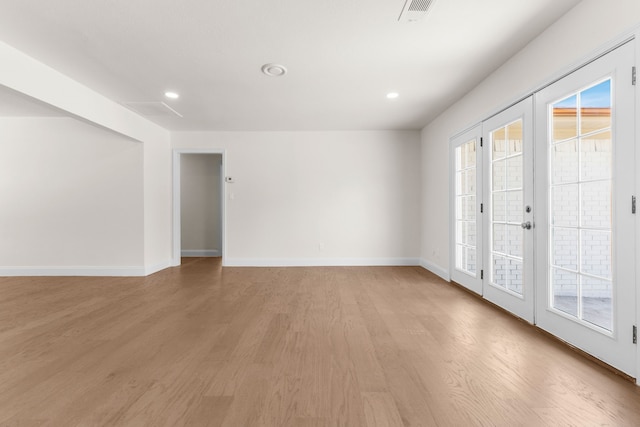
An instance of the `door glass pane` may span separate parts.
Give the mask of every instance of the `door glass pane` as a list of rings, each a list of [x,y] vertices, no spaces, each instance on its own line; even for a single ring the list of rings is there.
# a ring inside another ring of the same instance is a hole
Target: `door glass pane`
[[[581,303],[582,309],[583,319],[588,322],[595,325],[600,326],[608,330],[612,330],[612,282],[609,280],[605,280],[584,276],[582,279],[582,299]]]
[[[579,169],[579,158],[577,146],[578,141],[575,139],[556,144],[552,147],[551,152],[552,174],[551,179],[553,184],[570,183],[574,183],[578,181]]]
[[[564,184],[551,187],[551,194],[552,210],[551,219],[552,225],[564,227],[577,227],[579,218],[578,216],[579,202],[579,197],[578,184]]]
[[[492,195],[492,213],[494,221],[504,223],[506,220],[506,202],[505,198],[507,193],[503,192],[494,192]]]
[[[508,275],[508,279],[507,288],[511,291],[521,295],[523,294],[522,286],[523,286],[523,262],[515,259],[510,259],[507,267]]]
[[[497,287],[521,295],[523,294],[522,267],[523,263],[524,237],[521,225],[523,218],[523,202],[524,198],[523,187],[523,121],[520,119],[490,133],[491,153],[491,230],[491,255],[492,265],[490,283]]]
[[[584,135],[599,130],[606,129],[610,129],[611,125],[611,111],[610,107],[611,91],[611,81],[607,80],[601,83],[583,91],[580,94],[580,117],[581,129],[580,134]]]
[[[551,222],[549,239],[551,264],[550,269],[551,307],[575,317],[576,321],[588,323],[612,331],[613,284],[612,280],[612,153],[613,145],[611,129],[611,81],[607,79],[550,106],[552,117],[550,133],[553,137],[550,147],[550,213]]]
[[[600,181],[581,183],[580,186],[581,192],[580,196],[581,206],[581,213],[580,217],[582,226],[592,228],[609,229],[611,224],[611,180],[598,180]]]
[[[577,95],[574,95],[560,101],[553,105],[552,116],[552,123],[553,129],[552,133],[554,142],[560,141],[576,137],[577,135]]]
[[[556,309],[573,316],[577,316],[578,310],[578,274],[576,273],[561,269],[551,267],[551,275],[553,306]]]
[[[476,160],[475,143],[470,142],[462,145],[458,147],[457,152],[460,156],[459,170],[464,170],[468,168],[474,167],[476,164]]]
[[[506,187],[506,160],[502,159],[504,160],[500,160],[492,162],[492,188],[497,191],[498,190],[504,190]]]
[[[523,230],[519,224],[517,225],[510,224],[506,226],[507,234],[507,239],[506,250],[507,254],[514,258],[519,260],[522,259],[523,253]]]
[[[465,262],[463,265],[463,270],[467,271],[468,272],[475,272],[476,270],[476,251],[474,248],[470,247],[464,247],[465,255]]]
[[[456,268],[475,277],[477,269],[476,260],[477,252],[476,243],[477,239],[476,214],[476,140],[474,139],[455,148],[456,169],[455,182],[456,194],[455,213],[456,223],[455,227],[456,235]]]
[[[513,157],[507,158],[507,172],[505,182],[506,180],[506,189],[521,189],[523,181],[523,158],[522,153]]]
[[[506,254],[508,249],[507,242],[507,228],[506,224],[496,223],[492,226],[493,230],[493,252],[499,254]]]
[[[506,196],[506,217],[508,222],[520,224],[524,218],[523,194],[521,190],[515,191],[509,191],[502,193],[496,193],[496,195],[499,194]]]
[[[476,238],[477,238],[476,229],[476,223],[472,221],[468,222],[465,222],[465,226],[466,230],[465,235],[466,238],[465,243],[471,247],[474,249],[477,243]]]
[[[492,159],[497,160],[504,158],[506,155],[506,128],[502,128],[497,130],[492,133]]]
[[[461,199],[462,219],[468,221],[475,221],[476,213],[475,196],[462,196]]]
[[[475,195],[476,176],[475,169],[476,168],[472,168],[465,171],[461,171],[462,183],[462,194]]]
[[[610,131],[604,131],[581,139],[580,144],[580,161],[581,179],[597,179],[608,180],[612,173],[612,140]],[[576,154],[576,162],[577,160],[577,152]]]
[[[578,269],[578,256],[579,252],[578,239],[578,230],[571,228],[554,227],[552,232],[551,243],[554,246],[555,250],[552,254],[551,262],[553,266],[559,267],[576,272]]]
[[[581,271],[586,274],[597,276],[601,278],[612,279],[611,270],[611,232],[605,231],[582,229],[580,234],[581,250]]]
[[[522,122],[523,121],[519,120],[511,124],[506,127],[506,133],[508,136],[507,155],[511,155],[518,154],[522,153],[523,135]]]
[[[492,280],[492,284],[506,289],[507,285],[507,259],[503,256],[495,255],[495,253],[492,257],[493,261]]]

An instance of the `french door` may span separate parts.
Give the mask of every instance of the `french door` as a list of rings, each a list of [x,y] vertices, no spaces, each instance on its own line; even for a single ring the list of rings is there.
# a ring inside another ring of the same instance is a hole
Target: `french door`
[[[483,297],[533,324],[534,321],[533,240],[534,215],[533,196],[533,132],[532,127],[533,107],[532,98],[529,97],[483,123],[483,146],[485,173],[484,172],[483,231],[487,237],[484,241],[483,279]]]
[[[451,278],[488,300],[632,376],[636,377],[636,297],[635,160],[635,87],[632,83],[635,49],[632,41],[601,57],[451,140],[452,208],[455,219],[452,229]]]
[[[636,352],[633,337],[635,310],[635,224],[632,205],[635,178],[634,123],[634,87],[632,83],[632,68],[634,64],[634,46],[627,43],[536,94],[537,139],[536,154],[536,184],[537,296],[536,323],[540,327],[630,375],[635,376]]]
[[[481,295],[488,300],[533,323],[534,319],[533,254],[532,224],[533,220],[533,177],[532,98],[527,99],[451,140],[451,167],[455,192],[451,203],[456,222],[452,228],[452,280]]]
[[[452,183],[455,192],[451,202],[451,210],[454,214],[454,225],[451,231],[451,238],[452,242],[450,258],[452,262],[451,276],[452,280],[466,287],[473,292],[482,295],[482,281],[481,277],[482,259],[482,228],[480,203],[482,199],[481,177],[482,173],[482,162],[481,149],[482,127],[479,125],[451,140],[450,168],[453,172]]]

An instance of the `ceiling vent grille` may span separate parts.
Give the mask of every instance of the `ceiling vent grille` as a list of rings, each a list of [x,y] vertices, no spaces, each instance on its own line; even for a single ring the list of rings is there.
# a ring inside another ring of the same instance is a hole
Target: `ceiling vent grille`
[[[154,117],[183,117],[182,115],[173,109],[163,102],[157,101],[153,101],[151,102],[124,102],[123,105],[135,112],[143,116]]]
[[[435,0],[405,0],[405,3],[401,13],[397,21],[406,22],[415,22],[420,20],[425,17]]]

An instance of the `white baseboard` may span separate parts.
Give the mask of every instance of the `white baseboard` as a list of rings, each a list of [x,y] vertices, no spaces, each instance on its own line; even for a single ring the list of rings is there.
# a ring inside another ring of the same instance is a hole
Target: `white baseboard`
[[[181,250],[181,256],[184,257],[217,257],[221,256],[221,251],[217,249],[212,249],[214,250]]]
[[[448,280],[443,274],[448,276],[448,272],[436,266],[432,269],[418,258],[225,258],[225,266],[232,267],[291,267],[314,266],[421,266]],[[167,261],[146,267],[86,267],[0,267],[0,277],[39,276],[100,276],[123,277],[146,276],[162,270],[173,265],[171,259]]]
[[[143,266],[118,267],[104,266],[82,266],[46,267],[40,266],[18,267],[12,267],[0,266],[0,277],[44,276],[88,276],[123,277],[141,277],[149,275],[171,266],[171,261],[166,261],[155,265],[143,267]]]
[[[420,259],[420,266],[431,272],[436,275],[449,282],[450,280],[450,274],[449,270],[439,266],[425,259]]]
[[[145,276],[146,272],[145,268],[136,266],[126,267],[113,267],[103,266],[97,267],[89,266],[75,267],[71,266],[59,267],[41,267],[37,266],[21,267],[8,267],[4,266],[0,268],[0,277],[40,276],[108,276],[112,277],[135,276]]]
[[[224,265],[230,267],[291,267],[314,266],[415,266],[419,265],[419,258],[232,258],[226,257]]]

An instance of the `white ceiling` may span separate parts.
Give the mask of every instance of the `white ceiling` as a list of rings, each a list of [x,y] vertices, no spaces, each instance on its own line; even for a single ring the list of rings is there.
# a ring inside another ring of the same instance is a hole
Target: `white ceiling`
[[[426,19],[417,23],[400,23],[397,19],[405,0],[258,0],[248,1],[226,0],[0,0],[0,39],[117,102],[163,101],[184,116],[150,118],[170,130],[345,130],[420,129],[576,4],[580,0],[436,0]],[[282,63],[290,72],[280,79],[263,75],[259,68],[269,62]],[[180,92],[180,99],[173,101],[162,98],[168,89]],[[390,101],[384,96],[391,91],[399,92],[401,97]]]

